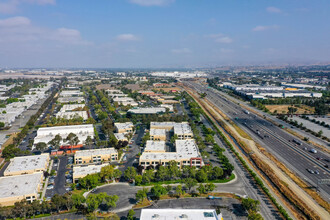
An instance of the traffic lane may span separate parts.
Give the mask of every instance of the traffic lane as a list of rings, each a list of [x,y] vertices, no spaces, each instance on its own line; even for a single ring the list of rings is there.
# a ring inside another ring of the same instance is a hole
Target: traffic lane
[[[319,173],[322,175],[313,174],[309,173],[306,169],[310,169],[314,167],[315,169],[315,164],[313,164],[305,158],[301,156],[293,155],[292,154],[294,151],[282,143],[274,139],[266,145],[264,145],[273,148],[278,154],[277,158],[281,159],[282,158],[287,161],[280,160],[283,162],[295,168],[296,173],[299,173],[306,181],[306,176],[311,182],[315,182],[312,184],[316,187],[318,179],[322,179],[330,177],[322,172]],[[276,129],[280,129],[275,126],[271,126],[266,122],[264,122],[258,118],[257,119],[246,114],[239,114],[238,116],[250,120],[250,124],[252,124],[255,126],[268,124],[271,129],[275,129],[273,131],[276,135]],[[326,185],[321,185],[320,188],[322,188],[327,194],[329,191],[329,187]],[[297,158],[296,160],[300,161],[295,163],[290,159],[294,157]],[[252,133],[254,137],[254,139],[259,139],[260,137]],[[321,170],[320,166],[318,169]],[[230,112],[229,115],[231,115]],[[281,155],[283,156],[278,156]]]

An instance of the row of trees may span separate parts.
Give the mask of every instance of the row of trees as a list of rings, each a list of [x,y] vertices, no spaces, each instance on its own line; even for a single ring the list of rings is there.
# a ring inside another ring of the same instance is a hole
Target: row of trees
[[[128,167],[124,172],[124,178],[129,181],[134,180],[136,185],[143,185],[150,184],[151,182],[174,181],[184,181],[187,179],[193,179],[197,182],[202,182],[200,183],[211,181],[223,179],[227,177],[229,173],[224,171],[221,167],[204,166],[199,169],[193,166],[184,166],[181,171],[177,165],[177,161],[170,161],[167,166],[157,166],[155,170],[153,166],[148,167],[142,174],[138,174],[137,170],[133,167]]]
[[[213,183],[201,184],[198,185],[193,179],[187,179],[184,183],[184,185],[178,184],[180,185],[174,186],[168,185],[164,187],[165,186],[157,185],[153,186],[149,191],[145,188],[142,189],[137,191],[136,196],[136,200],[138,201],[142,201],[148,197],[149,194],[153,199],[158,200],[159,200],[161,196],[166,195],[174,196],[179,197],[185,194],[186,193],[190,193],[194,195],[198,192],[200,195],[205,194],[207,194],[213,191],[216,187]],[[197,188],[193,190],[192,191],[193,188]]]
[[[31,203],[24,199],[24,200],[15,203],[13,207],[2,207],[0,210],[0,219],[8,219],[21,218],[23,219],[35,217],[36,215],[43,214],[49,214],[58,213],[61,211],[66,211],[75,210],[84,213],[92,213],[99,209],[107,211],[112,208],[116,207],[116,203],[119,198],[115,195],[108,195],[105,193],[93,194],[89,194],[87,198],[80,194],[75,194],[67,193],[62,195],[55,194],[50,201],[43,201],[35,200]]]

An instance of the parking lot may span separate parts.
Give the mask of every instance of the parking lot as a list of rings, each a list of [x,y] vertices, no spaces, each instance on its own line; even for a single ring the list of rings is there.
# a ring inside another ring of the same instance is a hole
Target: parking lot
[[[73,163],[73,157],[66,156],[62,156],[57,159],[54,159],[52,170],[56,170],[56,175],[51,175],[49,178],[47,189],[45,197],[49,200],[53,195],[58,194],[64,194],[67,192],[72,190],[70,186],[71,186],[72,182],[72,173],[71,164]]]

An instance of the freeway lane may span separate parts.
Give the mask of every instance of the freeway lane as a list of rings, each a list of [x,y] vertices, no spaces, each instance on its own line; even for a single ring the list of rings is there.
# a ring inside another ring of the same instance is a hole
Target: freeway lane
[[[291,170],[297,174],[308,183],[316,188],[318,180],[323,179],[329,179],[330,177],[328,168],[323,166],[328,163],[323,160],[318,160],[315,158],[330,158],[329,155],[323,152],[318,152],[314,155],[307,150],[314,148],[306,143],[299,145],[292,142],[295,137],[278,127],[274,126],[263,118],[253,114],[246,114],[240,105],[234,103],[220,95],[220,93],[199,84],[189,82],[185,82],[186,85],[195,89],[199,92],[203,93],[203,92],[207,93],[206,98],[215,105],[230,118],[235,121],[241,128],[251,135],[252,138],[272,153]],[[329,202],[329,197],[330,189],[329,185],[320,185],[319,187],[321,195],[323,195]],[[321,174],[313,174],[308,172],[307,169],[316,170]]]

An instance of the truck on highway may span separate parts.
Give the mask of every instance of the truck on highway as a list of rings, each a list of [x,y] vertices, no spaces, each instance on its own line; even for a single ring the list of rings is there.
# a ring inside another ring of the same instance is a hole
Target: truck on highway
[[[293,139],[293,142],[299,145],[301,145],[303,144],[299,141],[295,139]]]
[[[243,110],[244,113],[249,114],[250,114],[249,111],[245,110]]]

